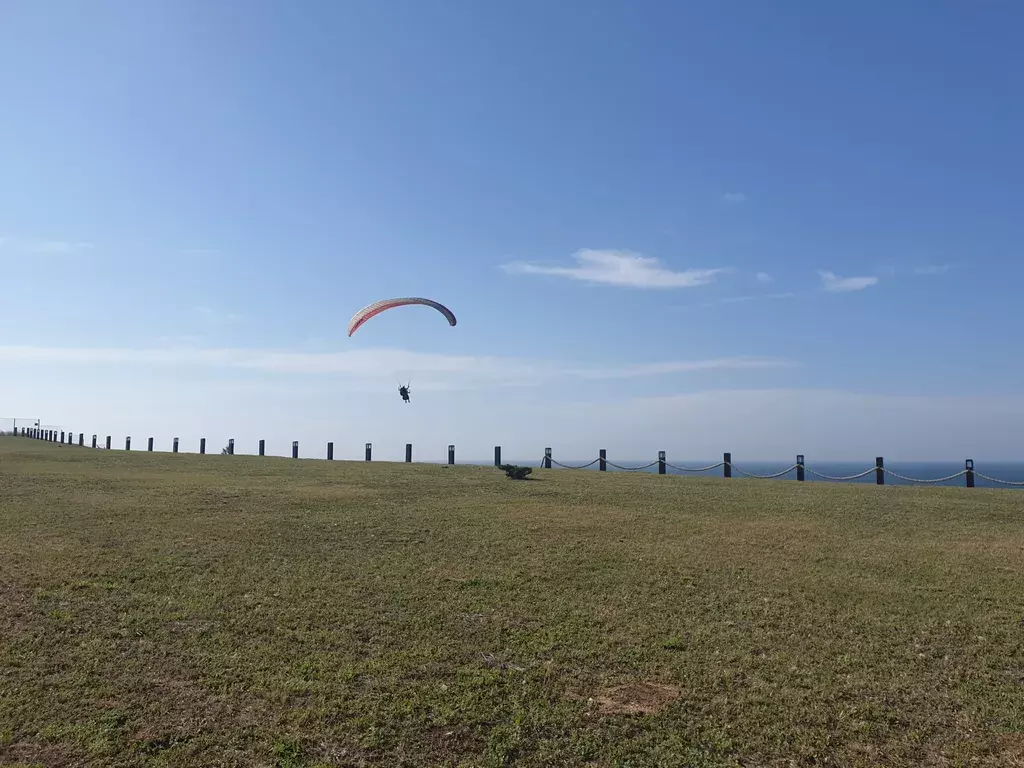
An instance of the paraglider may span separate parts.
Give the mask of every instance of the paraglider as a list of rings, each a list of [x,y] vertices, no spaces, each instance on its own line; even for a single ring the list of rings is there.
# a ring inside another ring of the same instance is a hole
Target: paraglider
[[[442,304],[434,300],[420,297],[402,297],[378,301],[371,304],[358,311],[350,320],[348,328],[348,336],[351,337],[362,325],[375,316],[385,311],[398,307],[412,305],[423,305],[437,310],[448,322],[450,326],[454,327],[457,321],[453,312]],[[410,402],[411,383],[399,386],[398,391],[405,404]]]
[[[450,326],[456,326],[456,319],[451,310],[438,302],[430,299],[418,297],[405,297],[382,300],[371,304],[358,311],[351,319],[348,328],[348,336],[350,337],[365,323],[373,317],[387,310],[401,306],[416,305],[424,305],[435,309],[446,318]]]

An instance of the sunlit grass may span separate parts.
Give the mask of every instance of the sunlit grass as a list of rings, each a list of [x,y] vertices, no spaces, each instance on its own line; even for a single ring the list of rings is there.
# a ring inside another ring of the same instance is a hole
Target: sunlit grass
[[[1024,747],[1024,493],[988,489],[885,487],[538,470],[526,481],[512,481],[495,468],[92,451],[3,438],[0,448],[0,763],[29,765],[530,766],[1021,765]]]

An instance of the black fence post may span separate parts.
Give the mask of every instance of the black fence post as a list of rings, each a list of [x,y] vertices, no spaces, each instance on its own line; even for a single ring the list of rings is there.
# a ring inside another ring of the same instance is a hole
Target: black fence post
[[[607,471],[606,449],[603,448],[599,450],[599,471]]]
[[[206,438],[204,437],[200,439],[200,444],[199,449],[200,455],[205,455],[206,451]]]
[[[805,456],[801,454],[797,456],[796,462],[797,466],[797,481],[805,481]]]
[[[551,469],[552,465],[552,447],[546,447],[544,453],[543,467],[546,469]]]
[[[106,436],[106,441],[105,446],[107,450],[111,450],[111,441],[112,439],[110,435]]]
[[[149,436],[147,446],[147,451],[152,452],[154,448],[154,438]]]
[[[455,445],[448,445],[448,465],[455,465]]]
[[[327,444],[327,460],[333,460],[334,456],[334,443],[329,441]]]
[[[494,466],[498,467],[502,464],[501,457],[501,446],[494,446]]]
[[[876,457],[876,485],[884,485],[884,457]]]
[[[227,447],[228,451],[228,455],[234,455],[234,438],[229,438]]]
[[[723,455],[723,476],[726,478],[732,478],[732,457],[731,452],[725,452]]]
[[[265,440],[260,438],[258,446],[258,456],[265,456]]]
[[[664,450],[660,450],[658,456],[658,474],[662,475],[666,475],[666,453]]]
[[[975,480],[974,463],[973,459],[966,459],[965,464],[966,476],[965,474],[966,487],[971,488],[975,488]]]
[[[411,443],[407,443],[405,447],[405,459],[406,463],[412,463],[413,446]]]
[[[91,447],[95,449],[97,446],[97,436],[98,435],[94,434],[92,436],[92,440]]]
[[[297,459],[298,457],[299,445],[297,440],[292,442],[292,458]]]
[[[60,444],[63,445],[65,441],[65,432],[61,430],[60,437]]]
[[[372,443],[365,443],[365,461],[372,461]]]
[[[125,442],[125,449],[126,451],[130,451],[131,444],[131,440],[130,436],[127,436]]]
[[[179,438],[174,436],[172,446],[172,452],[176,454],[179,452]]]
[[[79,441],[78,443],[79,447],[84,447],[84,433],[80,433],[79,436]]]

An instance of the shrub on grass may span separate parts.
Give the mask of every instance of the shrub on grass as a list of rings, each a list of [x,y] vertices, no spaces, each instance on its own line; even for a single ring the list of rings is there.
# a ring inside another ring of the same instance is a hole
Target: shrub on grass
[[[499,466],[499,469],[503,470],[509,478],[517,480],[526,479],[527,476],[532,473],[532,468],[516,465],[504,464]]]

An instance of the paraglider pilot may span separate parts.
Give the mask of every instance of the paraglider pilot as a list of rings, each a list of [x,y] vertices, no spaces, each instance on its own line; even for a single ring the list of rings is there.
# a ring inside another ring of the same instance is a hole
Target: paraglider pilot
[[[398,390],[401,397],[406,403],[410,402],[409,392],[410,392],[408,385],[400,385]]]

